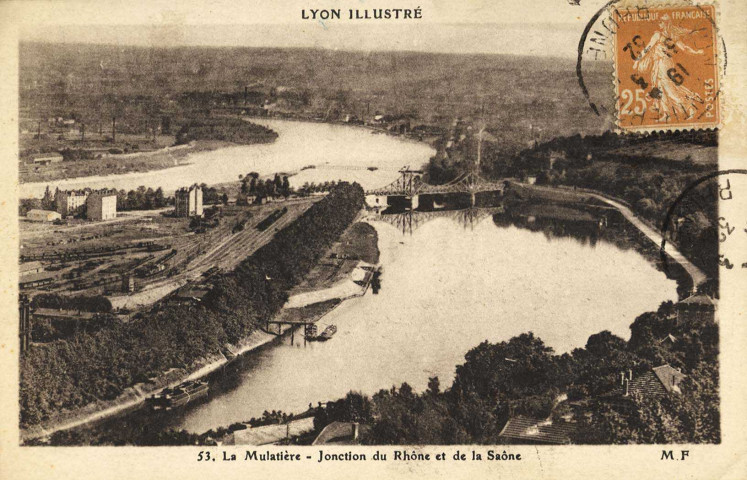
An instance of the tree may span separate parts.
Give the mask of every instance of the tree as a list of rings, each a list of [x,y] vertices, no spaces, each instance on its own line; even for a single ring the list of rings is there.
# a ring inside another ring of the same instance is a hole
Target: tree
[[[53,197],[49,187],[47,184],[44,195],[41,202],[41,207],[46,210],[54,210],[54,197]]]
[[[429,378],[427,390],[426,392],[430,395],[433,396],[437,396],[440,392],[440,384],[439,380],[437,376],[434,376]]]
[[[290,186],[288,176],[283,176],[281,190],[283,194],[286,198],[290,195]]]
[[[166,206],[166,200],[163,191],[162,187],[158,187],[155,191],[154,195],[154,199],[153,201],[155,208],[161,208]]]

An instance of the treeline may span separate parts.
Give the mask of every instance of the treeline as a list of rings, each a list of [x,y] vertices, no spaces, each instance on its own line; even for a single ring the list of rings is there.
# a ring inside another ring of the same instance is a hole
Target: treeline
[[[301,187],[296,190],[299,195],[305,196],[309,195],[313,193],[318,193],[327,192],[331,189],[335,187],[336,183],[335,181],[327,181],[319,183],[311,182],[305,182]]]
[[[553,186],[573,186],[596,190],[626,201],[636,213],[657,227],[661,227],[668,210],[683,191],[700,177],[715,170],[716,163],[697,164],[687,157],[681,160],[667,157],[671,149],[682,156],[691,148],[693,152],[718,145],[718,132],[708,131],[677,132],[621,135],[610,132],[598,135],[558,137],[510,156],[502,153],[501,146],[488,142],[483,143],[481,173],[487,178],[525,178],[535,175],[537,184]],[[692,196],[681,203],[676,214],[686,221],[668,226],[668,235],[689,259],[715,280],[718,275],[718,244],[716,179],[699,189],[708,194]],[[469,163],[458,158],[446,158],[439,156],[432,158],[427,167],[429,182],[438,183],[449,181],[465,171]],[[464,158],[476,153],[462,153]]]
[[[140,210],[147,210],[163,208],[173,203],[173,197],[169,198],[165,196],[161,187],[154,190],[149,187],[141,186],[128,192],[123,189],[117,192],[117,211]]]
[[[117,211],[160,209],[174,204],[174,196],[165,197],[161,186],[154,190],[149,187],[140,186],[137,189],[128,191],[122,190],[117,191]],[[201,185],[203,196],[203,204],[210,204],[225,203],[223,196],[215,187],[208,187],[204,182]]]
[[[590,336],[585,346],[563,355],[554,355],[552,350],[530,332],[496,344],[484,342],[466,353],[465,363],[458,366],[453,384],[442,392],[438,378],[432,377],[425,392],[417,394],[408,384],[378,392],[370,398],[354,393],[339,401],[330,403],[314,424],[320,430],[331,421],[354,421],[371,424],[372,429],[361,438],[365,444],[495,444],[507,420],[514,415],[556,419],[570,415],[578,426],[572,437],[572,443],[618,444],[631,443],[718,443],[720,439],[718,380],[718,327],[712,320],[702,324],[677,325],[672,316],[674,305],[666,301],[657,311],[640,315],[631,326],[632,336],[628,342],[606,331]],[[683,393],[659,398],[632,394],[627,408],[608,395],[619,387],[621,373],[632,369],[634,377],[666,362],[687,375],[680,386]],[[661,343],[660,338],[672,333],[678,339],[671,347]]]
[[[34,296],[31,302],[31,308],[46,308],[68,310],[77,310],[86,312],[107,313],[112,312],[112,305],[108,298],[100,295],[90,296],[66,296],[53,293],[42,293]]]
[[[231,117],[207,117],[190,121],[182,126],[176,136],[176,144],[184,144],[196,140],[217,140],[243,144],[268,143],[274,141],[277,137],[277,133],[266,127]]]
[[[282,176],[276,173],[273,179],[268,178],[263,181],[259,178],[258,172],[251,172],[244,177],[240,179],[240,193],[237,202],[239,204],[246,203],[247,195],[252,195],[257,198],[276,197],[280,196],[289,197],[292,192],[287,174]]]
[[[312,206],[292,224],[281,231],[267,244],[241,263],[235,271],[216,278],[215,286],[205,302],[198,306],[170,306],[158,304],[146,314],[140,314],[127,324],[116,324],[93,333],[82,333],[69,340],[31,348],[21,359],[21,383],[20,387],[21,425],[26,426],[39,423],[62,411],[79,408],[97,400],[113,400],[134,383],[145,382],[171,368],[188,368],[207,356],[219,353],[226,343],[235,343],[277,312],[286,301],[289,289],[301,280],[326,250],[352,222],[363,204],[364,190],[357,184],[341,183],[326,197]]]

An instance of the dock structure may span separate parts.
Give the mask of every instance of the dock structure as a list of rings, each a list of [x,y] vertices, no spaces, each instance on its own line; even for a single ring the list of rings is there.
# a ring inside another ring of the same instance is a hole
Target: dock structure
[[[364,295],[370,287],[378,266],[360,260],[352,272],[349,281],[360,287],[357,291],[343,296],[334,287],[316,292],[328,294],[319,298],[315,298],[308,303],[299,305],[295,307],[285,307],[285,312],[330,302],[334,303],[331,307],[312,317],[303,316],[295,317],[281,313],[272,318],[266,318],[264,330],[268,333],[279,336],[284,333],[284,326],[291,329],[291,342],[293,346],[295,339],[295,330],[299,327],[304,326],[304,346],[307,341],[307,337],[315,336],[318,322],[341,304],[346,299]]]
[[[304,345],[306,345],[308,336],[313,335],[313,333],[316,329],[316,324],[324,315],[320,316],[320,317],[312,319],[289,319],[285,320],[277,319],[267,319],[265,323],[265,330],[266,332],[280,336],[284,333],[283,327],[289,327],[291,331],[291,345],[293,345],[295,340],[295,330],[302,325],[304,328],[304,333],[303,337],[304,341]],[[272,331],[276,325],[277,332]]]

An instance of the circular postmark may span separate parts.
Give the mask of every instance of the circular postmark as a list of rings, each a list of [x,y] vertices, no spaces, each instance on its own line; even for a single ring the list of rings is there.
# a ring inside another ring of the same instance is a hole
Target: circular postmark
[[[704,289],[711,293],[716,293],[719,268],[732,269],[736,267],[747,268],[747,252],[722,252],[719,247],[725,245],[733,235],[747,234],[747,223],[743,212],[734,217],[734,212],[726,212],[719,208],[719,202],[735,201],[738,182],[733,181],[735,175],[747,175],[747,169],[731,169],[713,172],[702,176],[689,183],[669,207],[661,226],[661,243],[659,251],[665,273],[671,274],[670,262],[674,261],[685,270],[692,282],[691,293]],[[674,247],[673,241],[679,245]]]

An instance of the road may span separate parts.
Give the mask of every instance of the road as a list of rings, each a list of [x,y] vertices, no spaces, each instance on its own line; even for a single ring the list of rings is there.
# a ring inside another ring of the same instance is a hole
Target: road
[[[628,207],[618,202],[597,194],[589,193],[589,195],[619,210],[628,221],[635,226],[647,237],[658,246],[661,246],[663,239],[662,235],[657,231],[651,228],[634,214]],[[680,252],[670,243],[666,243],[664,251],[675,261],[681,265],[687,272],[693,280],[693,291],[707,280],[707,276],[697,267],[693,264]]]
[[[605,196],[587,190],[581,191],[575,191],[569,188],[561,188],[533,185],[521,185],[522,187],[555,192],[560,192],[578,197],[594,198],[620,211],[624,218],[637,228],[659,248],[663,241],[662,235],[633,213],[631,209],[620,202],[611,199]],[[669,242],[666,242],[664,250],[673,260],[681,265],[692,279],[693,283],[693,293],[702,284],[707,280],[707,275],[690,261],[673,245]]]

